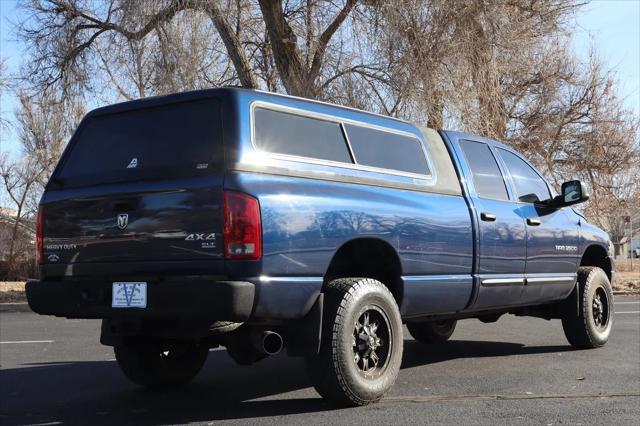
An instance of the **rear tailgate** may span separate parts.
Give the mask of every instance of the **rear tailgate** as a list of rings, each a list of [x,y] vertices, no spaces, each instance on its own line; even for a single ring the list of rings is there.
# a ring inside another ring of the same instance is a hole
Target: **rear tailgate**
[[[55,172],[41,203],[44,214],[43,232],[44,264],[106,263],[197,260],[222,258],[223,153],[222,138],[222,110],[216,98],[125,110],[115,113],[90,115],[79,127]]]

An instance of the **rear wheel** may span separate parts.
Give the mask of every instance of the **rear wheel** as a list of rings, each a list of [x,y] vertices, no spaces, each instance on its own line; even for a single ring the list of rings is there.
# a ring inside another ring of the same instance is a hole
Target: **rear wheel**
[[[148,387],[175,386],[187,383],[193,379],[201,369],[207,357],[209,349],[207,346],[202,346],[190,341],[161,342],[153,341],[145,341],[143,342],[129,342],[114,347],[115,357],[121,369],[128,378],[137,384]]]
[[[602,269],[595,267],[580,267],[578,271],[578,284],[566,302],[567,309],[562,319],[563,330],[570,344],[579,348],[594,348],[602,346],[608,341],[613,322],[613,294],[608,277]]]
[[[426,344],[433,344],[442,343],[448,340],[453,333],[457,324],[457,320],[443,320],[445,321],[423,322],[418,322],[408,323],[407,327],[412,337],[419,342]]]
[[[397,377],[401,363],[403,346],[402,325],[399,310],[393,297],[387,288],[377,280],[362,278],[348,278],[331,281],[325,290],[325,305],[321,346],[319,354],[306,360],[308,372],[317,391],[326,399],[336,404],[351,406],[365,405],[379,400],[391,388]]]

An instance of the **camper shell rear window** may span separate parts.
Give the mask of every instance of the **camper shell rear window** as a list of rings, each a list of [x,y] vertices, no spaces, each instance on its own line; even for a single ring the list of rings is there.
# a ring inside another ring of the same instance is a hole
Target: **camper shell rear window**
[[[139,180],[195,176],[209,173],[222,162],[222,124],[220,103],[214,98],[176,103],[91,116],[85,119],[72,139],[62,162],[54,176],[53,183],[62,186],[81,186]]]

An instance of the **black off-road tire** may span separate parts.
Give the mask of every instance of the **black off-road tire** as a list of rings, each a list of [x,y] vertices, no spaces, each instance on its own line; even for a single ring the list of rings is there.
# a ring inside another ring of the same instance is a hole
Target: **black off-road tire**
[[[395,382],[401,365],[403,346],[402,323],[398,307],[390,291],[381,282],[367,278],[346,278],[335,280],[328,284],[324,292],[324,307],[321,346],[318,355],[306,359],[308,373],[318,393],[331,403],[341,406],[361,406],[379,401]]]
[[[611,332],[614,316],[613,294],[610,282],[605,272],[597,267],[580,267],[578,273],[577,286],[566,301],[566,310],[562,319],[563,330],[567,339],[572,346],[583,349],[602,347],[607,342]]]
[[[205,362],[208,354],[209,348],[190,341],[165,342],[151,341],[141,341],[139,342],[128,342],[114,347],[114,351],[117,362],[124,373],[129,379],[138,384],[147,387],[159,387],[178,386],[188,383],[198,374]]]
[[[456,320],[443,320],[445,321],[425,322],[412,322],[407,324],[407,327],[411,335],[415,340],[425,344],[437,344],[446,342],[451,336],[456,328],[457,322]]]

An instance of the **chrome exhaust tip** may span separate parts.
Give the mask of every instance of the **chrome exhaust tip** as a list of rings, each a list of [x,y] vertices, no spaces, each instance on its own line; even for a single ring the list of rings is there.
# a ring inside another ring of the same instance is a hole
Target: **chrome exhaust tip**
[[[283,348],[283,339],[281,335],[275,332],[271,331],[264,331],[262,334],[260,339],[262,352],[268,355],[275,355],[281,352]]]

